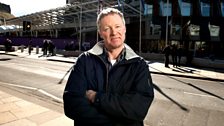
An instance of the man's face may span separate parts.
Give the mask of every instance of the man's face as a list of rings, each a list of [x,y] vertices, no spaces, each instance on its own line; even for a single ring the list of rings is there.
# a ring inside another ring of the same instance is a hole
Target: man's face
[[[123,44],[125,39],[126,28],[124,23],[123,22],[121,18],[118,14],[110,14],[108,15],[103,17],[100,22],[100,26],[99,33],[101,37],[104,41],[106,48],[110,50],[112,49],[123,48]]]

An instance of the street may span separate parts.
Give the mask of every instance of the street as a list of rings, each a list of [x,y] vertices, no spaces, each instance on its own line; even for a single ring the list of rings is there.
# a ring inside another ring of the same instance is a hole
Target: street
[[[222,82],[185,78],[166,76],[162,75],[152,74],[152,77],[155,89],[155,99],[153,103],[145,120],[145,125],[148,126],[219,126],[223,125],[224,121],[224,83]],[[31,93],[48,101],[56,102],[62,104],[62,96],[65,84],[69,74],[69,71],[73,64],[71,63],[67,63],[50,61],[42,59],[36,59],[21,57],[7,55],[1,54],[0,57],[0,87],[9,88],[20,91],[28,95]]]
[[[55,62],[51,61],[41,60],[37,60],[29,58],[25,58],[17,57],[13,56],[1,55],[1,59],[7,58],[11,60],[0,61],[0,66],[1,70],[0,77],[0,82],[10,83],[10,84],[26,86],[44,90],[51,94],[52,94],[57,97],[62,98],[62,93],[64,89],[65,83],[67,79],[68,75],[68,71],[71,67],[73,64]]]
[[[155,92],[156,98],[150,110],[145,122],[150,126],[219,126],[223,125],[224,115],[224,102],[223,83],[219,82],[200,80],[191,79],[187,78],[182,78],[165,76],[153,75],[153,79],[155,86],[156,94]]]

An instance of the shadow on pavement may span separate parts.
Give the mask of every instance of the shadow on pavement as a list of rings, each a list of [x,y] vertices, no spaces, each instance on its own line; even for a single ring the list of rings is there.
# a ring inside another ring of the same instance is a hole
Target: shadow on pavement
[[[192,73],[196,72],[196,70],[187,68],[175,67],[182,72],[187,73]],[[177,69],[172,69],[175,70]]]
[[[0,54],[13,56],[17,56],[19,55],[8,53],[0,53]]]
[[[58,84],[62,84],[63,81],[66,76],[73,68],[73,66],[70,68],[69,69],[65,74],[62,79],[58,82]]]
[[[74,64],[74,62],[72,61],[59,60],[55,59],[46,59],[49,61],[55,61],[59,62],[70,63]]]
[[[194,85],[190,83],[188,83],[186,84],[200,91],[215,97],[220,99],[223,100],[224,100],[224,98],[221,97],[217,95],[205,90]]]
[[[0,61],[6,61],[11,60],[11,58],[1,58]]]
[[[187,83],[185,82],[172,77],[170,77],[170,78],[182,83],[192,87],[200,91],[212,96],[218,98],[222,100],[224,100],[224,98],[222,98],[222,97],[210,92],[196,86],[190,83]]]
[[[180,67],[176,67],[182,69],[183,71],[188,70],[186,72],[190,73],[188,72],[190,71],[195,72],[198,70],[196,69],[202,70],[211,71],[215,72],[224,73],[224,68],[214,68],[210,66],[203,67],[194,65],[190,66],[188,66],[184,64],[183,63]],[[155,62],[164,64],[164,62],[160,61],[147,61],[148,64],[152,64],[155,63]],[[173,65],[171,64],[173,63],[169,64],[169,65]],[[165,68],[165,65],[164,66]]]
[[[188,112],[189,110],[185,107],[170,97],[161,90],[157,85],[153,84],[155,90],[156,90],[164,96],[174,103],[183,110]]]

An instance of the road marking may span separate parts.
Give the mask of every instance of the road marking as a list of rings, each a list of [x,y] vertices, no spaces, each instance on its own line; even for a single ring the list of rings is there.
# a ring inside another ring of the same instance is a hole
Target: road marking
[[[209,97],[214,98],[214,96],[207,95],[194,93],[188,92],[183,92],[186,94],[198,96],[205,97]]]
[[[55,96],[41,89],[36,90],[43,94],[54,99],[55,100],[61,103],[63,103],[63,100],[62,99]]]
[[[37,90],[37,88],[25,86],[13,84],[2,82],[0,83],[2,84],[15,87],[23,88],[24,89]]]
[[[50,97],[55,100],[61,103],[63,103],[63,100],[62,99],[55,96],[41,89],[36,88],[32,87],[19,85],[15,84],[5,83],[6,82],[1,82],[0,84],[6,85],[10,86],[17,87],[25,89],[34,90],[39,92],[49,97]]]

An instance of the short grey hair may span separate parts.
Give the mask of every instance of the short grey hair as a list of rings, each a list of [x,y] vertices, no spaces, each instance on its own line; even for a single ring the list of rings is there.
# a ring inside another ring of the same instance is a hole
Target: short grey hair
[[[108,15],[111,14],[118,14],[121,18],[125,26],[125,21],[122,11],[121,13],[118,9],[112,8],[106,8],[102,10],[97,17],[97,19],[96,23],[98,31],[100,28],[100,21],[103,17]]]

